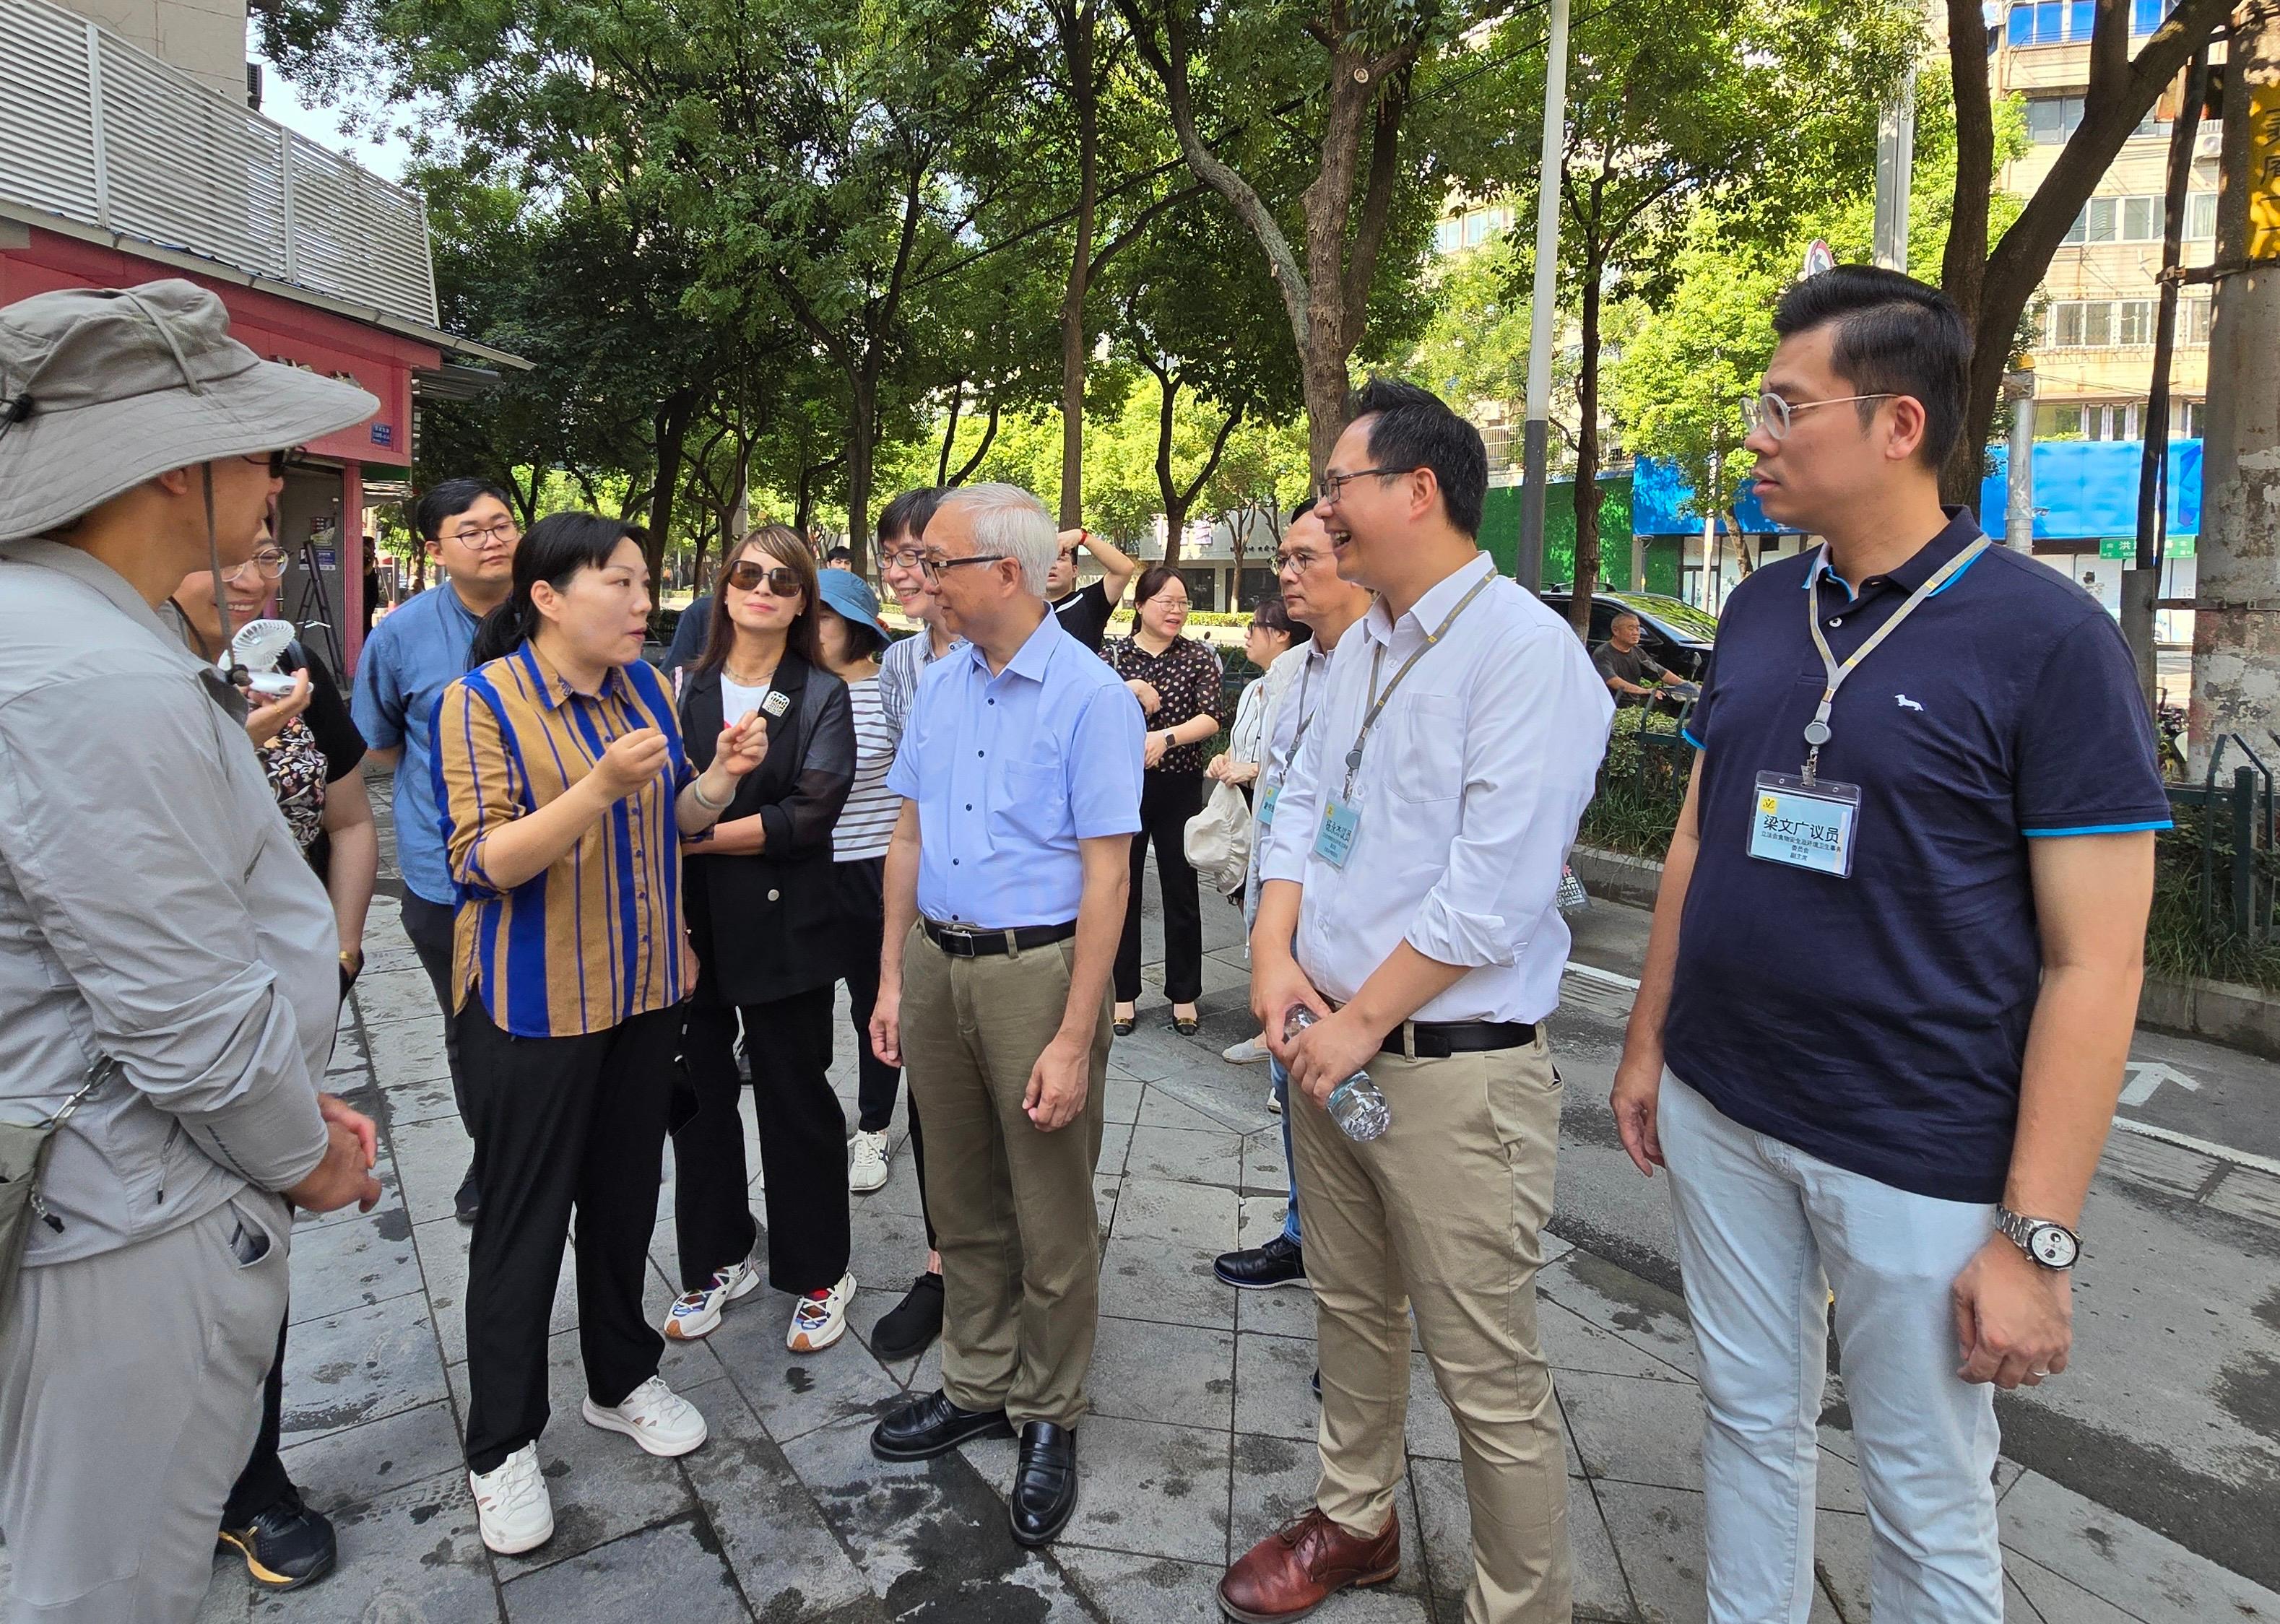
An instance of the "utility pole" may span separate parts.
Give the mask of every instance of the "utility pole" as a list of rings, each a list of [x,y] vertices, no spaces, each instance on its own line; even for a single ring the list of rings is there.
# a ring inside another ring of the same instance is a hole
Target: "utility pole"
[[[2034,483],[2032,461],[2035,420],[2035,376],[2030,366],[2006,373],[2002,394],[2012,408],[2007,481],[2006,545],[2012,549],[2031,556],[2033,542]]]
[[[2204,40],[2188,72],[2184,98],[2173,126],[2165,189],[2163,249],[2153,366],[2144,431],[2136,520],[2136,545],[2133,566],[2123,573],[2120,625],[2132,653],[2141,691],[2151,714],[2157,713],[2158,658],[2155,643],[2156,612],[2165,540],[2170,382],[2182,260],[2184,217],[2200,117],[2207,89],[2209,47]]]
[[[2197,771],[2205,766],[2216,736],[2238,733],[2268,758],[2280,720],[2280,367],[2272,363],[2280,348],[2280,0],[2245,0],[2228,45],[2209,368],[2191,712],[2191,757]]]
[[[1521,523],[1516,560],[1516,578],[1529,591],[1539,591],[1543,584],[1544,541],[1548,468],[1548,417],[1553,338],[1555,328],[1560,211],[1564,150],[1565,94],[1569,21],[1569,0],[1550,0],[1547,70],[1540,155],[1530,348],[1527,379]]]
[[[1914,93],[1916,69],[1911,65],[1897,95],[1880,110],[1876,181],[1873,254],[1876,266],[1906,273],[1908,266],[1909,205],[1912,189],[1913,149],[1915,124]]]

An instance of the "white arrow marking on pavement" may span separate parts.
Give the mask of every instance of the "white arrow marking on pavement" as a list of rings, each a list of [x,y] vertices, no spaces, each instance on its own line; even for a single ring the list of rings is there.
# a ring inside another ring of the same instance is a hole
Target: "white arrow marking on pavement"
[[[2135,1106],[2146,1103],[2164,1083],[2174,1083],[2189,1091],[2199,1091],[2199,1082],[2188,1074],[2163,1062],[2130,1062],[2126,1067],[2127,1083],[2120,1097],[2120,1104]]]

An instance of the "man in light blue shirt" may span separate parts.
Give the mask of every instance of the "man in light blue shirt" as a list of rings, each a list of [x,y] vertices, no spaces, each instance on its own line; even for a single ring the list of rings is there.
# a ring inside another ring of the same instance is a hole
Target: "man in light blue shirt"
[[[1082,1416],[1097,1321],[1098,1258],[1092,1180],[1102,1135],[1110,1012],[1108,980],[1123,921],[1130,835],[1139,828],[1144,722],[1136,702],[1108,667],[1061,628],[1042,596],[1059,547],[1054,523],[1033,496],[1005,485],[951,490],[927,525],[920,557],[947,628],[968,640],[925,668],[888,783],[905,801],[885,868],[885,943],[871,1035],[881,1059],[906,1066],[928,1138],[928,1195],[946,1282],[942,1388],[882,1420],[871,1445],[882,1459],[927,1459],[972,1438],[1021,1430],[1020,1461],[1010,1504],[1013,1535],[1023,1545],[1044,1545],[1065,1527],[1076,1498],[1074,1428]]]
[[[449,575],[446,582],[412,597],[381,621],[362,650],[356,674],[352,713],[374,759],[394,769],[393,813],[404,927],[436,992],[445,1017],[447,1059],[463,1120],[466,1104],[452,1009],[451,976],[457,898],[446,864],[440,812],[435,804],[430,729],[437,700],[445,687],[467,673],[479,622],[508,595],[520,530],[502,489],[476,479],[457,479],[440,483],[420,497],[412,514],[431,559]],[[458,1219],[472,1223],[479,1204],[476,1168],[470,1165],[455,1201]]]

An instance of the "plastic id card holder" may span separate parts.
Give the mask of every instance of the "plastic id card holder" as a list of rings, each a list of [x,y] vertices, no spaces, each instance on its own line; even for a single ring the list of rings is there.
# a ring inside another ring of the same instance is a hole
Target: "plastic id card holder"
[[[1313,845],[1313,854],[1336,869],[1343,870],[1352,853],[1359,831],[1360,808],[1333,796],[1328,802]]]
[[[1808,785],[1794,775],[1762,773],[1756,779],[1748,851],[1752,857],[1841,878],[1850,877],[1861,792],[1858,786],[1823,779]]]
[[[1278,782],[1267,789],[1260,797],[1253,820],[1262,827],[1272,828],[1276,804],[1282,785]]]

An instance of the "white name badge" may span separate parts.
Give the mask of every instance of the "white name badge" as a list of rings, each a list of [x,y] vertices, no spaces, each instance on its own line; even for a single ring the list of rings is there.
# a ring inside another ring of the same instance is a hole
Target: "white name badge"
[[[1808,786],[1797,776],[1764,773],[1758,775],[1752,809],[1748,854],[1754,858],[1843,878],[1849,877],[1852,866],[1855,834],[1861,794],[1860,787],[1823,779]]]
[[[1350,857],[1359,833],[1360,808],[1333,797],[1328,803],[1313,846],[1313,853],[1333,867],[1342,870]]]

